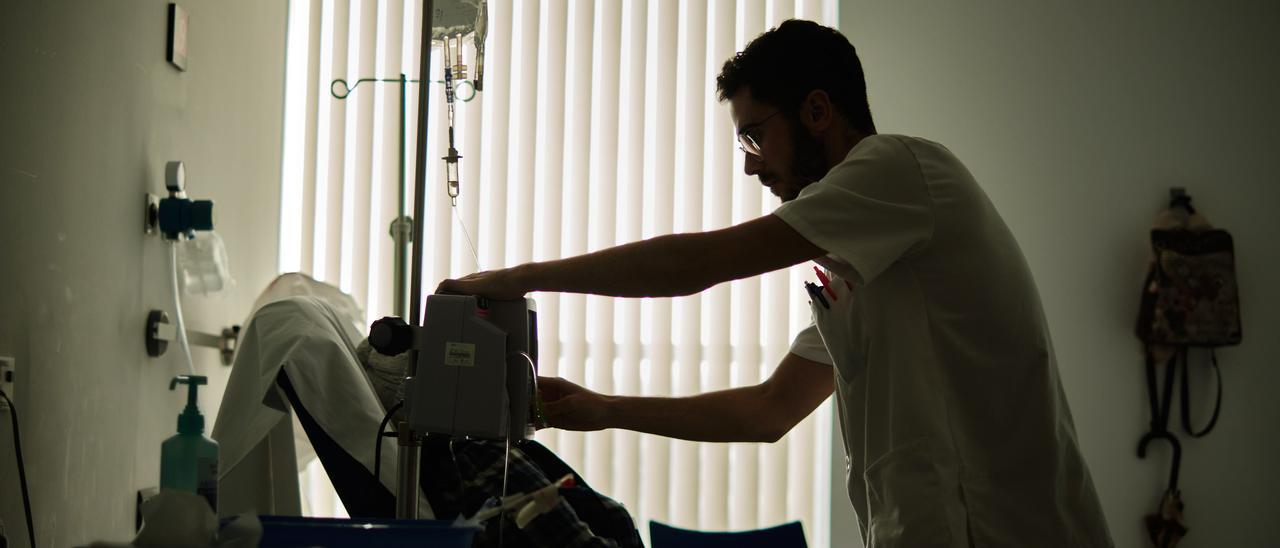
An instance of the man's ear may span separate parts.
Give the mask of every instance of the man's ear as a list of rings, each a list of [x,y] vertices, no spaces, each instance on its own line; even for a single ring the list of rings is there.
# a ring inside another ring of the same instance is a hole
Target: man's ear
[[[818,89],[810,92],[805,98],[801,111],[801,121],[810,132],[816,134],[826,131],[832,122],[834,111],[829,95],[823,90]]]

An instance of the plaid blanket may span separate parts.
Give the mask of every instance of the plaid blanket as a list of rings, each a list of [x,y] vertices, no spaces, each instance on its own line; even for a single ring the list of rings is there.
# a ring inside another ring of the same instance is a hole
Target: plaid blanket
[[[567,465],[541,444],[531,440],[511,446],[506,490],[508,494],[529,492],[546,486],[566,474],[573,474],[577,486],[561,490],[562,502],[553,509],[535,518],[521,530],[515,525],[513,513],[489,520],[484,531],[477,535],[474,546],[571,548],[578,547],[639,547],[643,545],[630,514],[622,505],[594,491]],[[505,445],[498,442],[471,440],[453,440],[429,436],[424,444],[422,460],[422,484],[438,519],[453,519],[459,515],[472,516],[489,499],[502,494]]]

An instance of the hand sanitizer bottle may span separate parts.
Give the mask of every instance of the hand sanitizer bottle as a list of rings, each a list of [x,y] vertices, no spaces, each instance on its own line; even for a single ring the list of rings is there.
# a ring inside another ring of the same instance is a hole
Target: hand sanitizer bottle
[[[178,384],[186,384],[189,388],[187,405],[178,418],[178,433],[164,441],[162,446],[160,486],[162,490],[169,489],[184,491],[205,497],[213,511],[217,513],[217,496],[219,448],[217,442],[203,435],[204,429],[204,418],[197,406],[197,391],[199,386],[207,384],[207,377],[180,375],[171,380],[170,390],[174,390]]]

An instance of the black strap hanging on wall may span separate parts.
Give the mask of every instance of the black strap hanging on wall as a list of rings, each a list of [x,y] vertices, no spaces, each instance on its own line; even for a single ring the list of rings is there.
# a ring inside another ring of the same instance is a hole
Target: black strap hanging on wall
[[[1217,392],[1213,412],[1208,424],[1201,431],[1197,431],[1191,426],[1190,409],[1190,397],[1188,372],[1190,368],[1190,363],[1188,359],[1188,349],[1184,347],[1179,350],[1178,356],[1182,362],[1181,403],[1181,415],[1183,427],[1185,432],[1195,438],[1200,438],[1208,434],[1215,427],[1219,417],[1223,394],[1221,371],[1216,356],[1216,350],[1210,350],[1210,364],[1215,374],[1215,381]]]
[[[1176,379],[1177,356],[1170,358],[1165,364],[1165,373],[1162,392],[1158,387],[1158,375],[1155,358],[1148,353],[1146,361],[1148,394],[1151,414],[1150,430],[1140,439],[1138,450],[1138,458],[1145,458],[1148,444],[1152,441],[1158,439],[1166,440],[1171,446],[1173,451],[1173,459],[1167,489],[1167,493],[1176,493],[1181,461],[1181,444],[1175,435],[1168,431],[1167,425],[1170,414],[1174,383]]]

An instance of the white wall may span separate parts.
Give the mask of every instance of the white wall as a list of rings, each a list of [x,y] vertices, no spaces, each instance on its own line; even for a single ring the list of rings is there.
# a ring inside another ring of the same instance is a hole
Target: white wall
[[[68,546],[96,539],[125,540],[133,535],[135,490],[158,484],[159,443],[174,432],[184,395],[167,391],[167,378],[185,371],[174,345],[162,359],[148,359],[142,344],[146,310],[171,307],[165,244],[142,234],[143,192],[162,193],[165,161],[185,160],[191,197],[215,200],[216,227],[226,241],[238,286],[223,297],[186,299],[189,328],[211,332],[242,320],[254,296],[276,272],[286,1],[188,0],[180,3],[190,12],[188,73],[178,72],[166,63],[167,1],[96,2],[0,0],[0,220],[0,355],[15,356],[23,373],[16,384],[23,440],[38,537],[42,546]],[[0,514],[16,547],[27,543],[6,415],[0,433]],[[200,402],[210,429],[227,372],[211,349],[194,348],[197,369],[215,385]]]
[[[1275,2],[1027,2],[1012,0],[973,2],[850,0],[840,3],[841,28],[858,49],[867,72],[871,106],[880,132],[920,135],[946,144],[971,168],[1017,236],[1040,287],[1077,428],[1117,546],[1144,546],[1140,517],[1153,510],[1167,477],[1169,451],[1162,446],[1144,461],[1135,457],[1136,444],[1148,423],[1142,361],[1132,332],[1146,257],[1146,231],[1171,186],[1187,186],[1201,212],[1235,235],[1245,338],[1241,346],[1219,352],[1225,376],[1225,401],[1217,430],[1200,441],[1185,436],[1181,484],[1190,533],[1182,546],[1274,546],[1275,495],[1280,487],[1274,464],[1280,445],[1274,424],[1279,415],[1280,289],[1274,282],[1280,262],[1275,205],[1280,199],[1272,170],[1280,143],[1280,80],[1275,36],[1280,10]],[[834,545],[858,545],[856,524],[838,519],[849,505],[837,495],[833,504]],[[1193,387],[1193,397],[1207,405],[1212,380],[1201,377]],[[840,473],[833,474],[833,492],[842,492]]]

